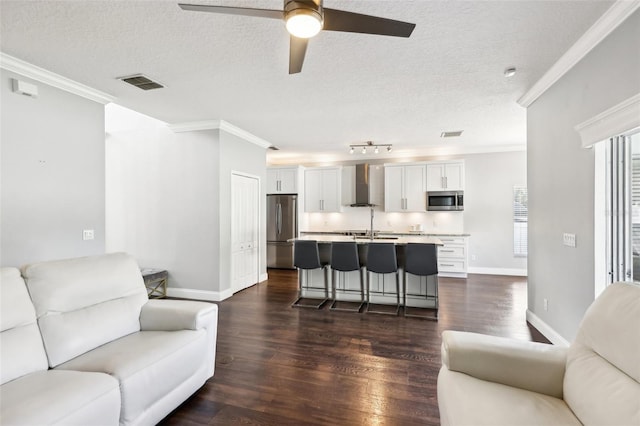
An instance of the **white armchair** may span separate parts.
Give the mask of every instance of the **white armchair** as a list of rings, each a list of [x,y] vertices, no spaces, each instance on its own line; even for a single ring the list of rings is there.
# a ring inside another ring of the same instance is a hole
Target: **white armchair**
[[[616,283],[608,287],[586,312],[575,341],[567,348],[465,332],[445,331],[442,336],[442,367],[439,374],[437,390],[442,425],[574,425],[589,424],[612,425],[640,425],[640,286],[628,283]]]

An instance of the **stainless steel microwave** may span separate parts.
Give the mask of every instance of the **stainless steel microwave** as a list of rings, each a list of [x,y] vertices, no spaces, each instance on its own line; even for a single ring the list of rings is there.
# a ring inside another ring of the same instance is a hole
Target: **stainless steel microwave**
[[[427,193],[427,211],[464,211],[464,196],[463,191],[431,191]]]

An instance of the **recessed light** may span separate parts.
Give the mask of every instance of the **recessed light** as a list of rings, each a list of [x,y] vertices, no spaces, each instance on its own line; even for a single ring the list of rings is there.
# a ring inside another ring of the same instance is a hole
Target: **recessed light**
[[[462,130],[460,131],[448,131],[442,132],[440,137],[442,138],[457,137],[462,136],[460,135],[464,132]]]
[[[510,68],[506,68],[504,72],[504,76],[508,78],[513,76],[515,75],[517,70],[516,69],[515,67],[508,67]]]

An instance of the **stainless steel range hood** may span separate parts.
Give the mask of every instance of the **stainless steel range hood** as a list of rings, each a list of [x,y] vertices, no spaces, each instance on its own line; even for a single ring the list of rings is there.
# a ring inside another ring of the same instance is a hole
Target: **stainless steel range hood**
[[[356,164],[355,181],[355,186],[356,202],[350,206],[352,207],[374,207],[375,205],[370,203],[370,175],[369,164]]]

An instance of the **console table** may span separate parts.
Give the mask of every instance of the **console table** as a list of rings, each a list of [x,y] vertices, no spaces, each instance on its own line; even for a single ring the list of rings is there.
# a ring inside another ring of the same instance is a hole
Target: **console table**
[[[141,272],[143,277],[144,283],[147,289],[149,299],[150,298],[162,298],[166,297],[167,284],[168,274],[168,270],[149,268],[141,268]]]

